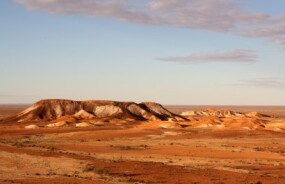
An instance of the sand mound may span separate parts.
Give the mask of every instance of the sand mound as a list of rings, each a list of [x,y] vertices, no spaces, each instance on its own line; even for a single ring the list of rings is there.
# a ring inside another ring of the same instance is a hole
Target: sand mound
[[[25,126],[25,129],[38,129],[39,127],[39,126],[32,124],[33,125],[29,125]]]
[[[68,116],[63,116],[56,119],[56,122],[64,121],[68,123],[75,123],[77,120],[78,119],[74,117],[69,115],[70,116],[66,115]]]
[[[51,128],[56,127],[61,127],[69,125],[68,124],[68,123],[64,121],[59,121],[61,122],[52,123],[45,126]]]
[[[153,122],[144,123],[138,126],[141,128],[146,129],[151,129],[155,128],[154,129],[158,128],[169,129],[178,128],[182,128],[182,126],[177,123],[173,122],[169,122],[157,121],[151,121]]]
[[[82,123],[78,123],[77,122],[76,127],[80,128],[89,127],[93,125],[87,122],[80,122]]]
[[[158,127],[161,128],[168,129],[177,128],[181,128],[181,126],[180,125],[176,123],[162,122],[161,125],[160,123]]]
[[[269,117],[269,116],[262,114],[261,114],[257,112],[251,112],[246,114],[245,115],[245,116],[252,117],[260,118],[265,117]]]
[[[102,126],[106,124],[108,122],[100,121],[89,121],[90,124],[97,126]]]
[[[166,121],[170,119],[177,121],[186,121],[187,119],[179,115],[174,114],[169,111],[159,104],[152,102],[148,102],[137,104],[133,102],[127,102],[105,101],[83,101],[61,100],[41,100],[22,112],[14,116],[5,119],[5,121],[16,121],[20,122],[25,121],[36,121],[40,120],[49,121],[57,120],[61,119],[63,122],[65,118],[71,119],[72,123],[75,119],[80,120],[110,118],[127,119],[131,119],[143,121],[148,120],[159,120]]]

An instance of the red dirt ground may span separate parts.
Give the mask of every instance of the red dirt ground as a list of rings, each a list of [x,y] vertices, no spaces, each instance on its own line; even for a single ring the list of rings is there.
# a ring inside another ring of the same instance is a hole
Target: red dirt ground
[[[268,130],[217,129],[204,128],[182,129],[141,128],[140,122],[118,126],[112,124],[98,127],[84,128],[65,127],[59,128],[47,128],[28,130],[23,128],[27,123],[14,123],[6,124],[0,122],[0,183],[132,183],[179,183],[183,184],[194,183],[250,183],[254,184],[261,183],[274,183],[278,184],[285,183],[285,134],[281,132],[275,132]],[[6,108],[5,113],[9,114]]]

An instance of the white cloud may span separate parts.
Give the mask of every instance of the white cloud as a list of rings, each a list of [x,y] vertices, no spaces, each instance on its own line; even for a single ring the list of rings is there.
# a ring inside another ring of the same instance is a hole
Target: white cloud
[[[285,45],[285,14],[274,16],[264,12],[256,13],[245,10],[240,0],[153,0],[149,1],[133,0],[86,0],[82,1],[76,0],[15,0],[15,2],[24,6],[31,10],[38,11],[43,11],[56,14],[81,14],[96,17],[107,17],[107,18],[141,24],[156,25],[161,25],[173,27],[178,27],[207,30],[219,32],[228,32],[250,37],[258,37],[265,38],[279,44]]]
[[[196,63],[215,62],[244,62],[249,63],[254,62],[257,60],[257,56],[254,51],[250,50],[233,50],[235,51],[221,52],[211,53],[195,54],[184,56],[172,57],[158,58],[158,60],[165,61],[173,62],[190,63]]]

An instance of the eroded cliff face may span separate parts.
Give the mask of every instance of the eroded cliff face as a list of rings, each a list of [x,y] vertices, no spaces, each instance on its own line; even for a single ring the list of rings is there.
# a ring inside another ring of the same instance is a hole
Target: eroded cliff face
[[[138,104],[133,102],[102,101],[95,100],[87,101],[76,101],[70,100],[53,99],[49,100],[42,100],[34,104],[30,107],[22,112],[14,116],[5,119],[4,121],[19,121],[17,122],[42,120],[51,121],[66,116],[71,116],[78,119],[88,119],[105,118],[107,117],[112,118],[116,118],[125,119],[129,118],[142,121],[150,120],[152,121],[156,120],[169,121],[183,121],[187,120],[187,119],[179,115],[174,114],[166,109],[161,105],[157,103],[151,102],[146,102]]]

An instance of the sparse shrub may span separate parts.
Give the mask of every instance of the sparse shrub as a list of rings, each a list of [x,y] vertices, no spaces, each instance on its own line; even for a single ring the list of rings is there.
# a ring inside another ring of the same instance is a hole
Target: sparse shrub
[[[91,164],[87,164],[82,170],[84,172],[94,172],[101,175],[104,174],[108,174],[109,173],[108,170],[104,169],[105,168],[101,169],[96,169],[96,167],[95,166]]]
[[[104,169],[96,169],[95,171],[96,173],[101,175],[102,174],[109,174],[108,170]]]
[[[130,146],[122,146],[121,149],[124,150],[132,150],[134,148]]]
[[[50,172],[45,175],[47,176],[52,176],[57,174],[53,172],[52,172]]]
[[[91,164],[87,164],[83,169],[83,172],[87,172],[94,171],[95,170],[95,166]]]
[[[21,142],[16,142],[11,145],[18,147],[23,147],[25,145]]]
[[[254,150],[259,151],[264,151],[264,149],[260,147],[255,147]]]
[[[67,177],[73,177],[69,174],[66,173],[62,176]]]
[[[121,150],[138,150],[149,149],[149,146],[147,145],[131,146],[127,145],[127,146],[122,145],[124,146],[118,145],[119,146],[110,145],[111,148]]]
[[[131,183],[138,182],[138,180],[131,178],[129,178],[128,181],[129,182]]]
[[[48,147],[47,150],[49,152],[55,152],[56,150],[56,148],[54,147]]]
[[[142,147],[146,149],[150,146],[146,145],[140,145],[140,147]]]

